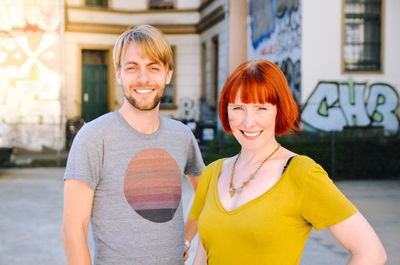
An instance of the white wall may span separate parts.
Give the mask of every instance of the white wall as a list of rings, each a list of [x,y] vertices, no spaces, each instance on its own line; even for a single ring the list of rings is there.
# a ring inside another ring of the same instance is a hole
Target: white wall
[[[175,8],[180,9],[191,9],[198,8],[200,5],[200,0],[175,0]]]
[[[341,65],[342,12],[342,1],[330,1],[308,0],[303,2],[303,15],[302,66],[302,103],[306,100],[317,85],[318,81],[325,80],[346,80],[351,76],[355,81],[364,82],[384,82],[389,83],[396,87],[397,91],[400,91],[400,76],[399,72],[400,66],[400,31],[399,29],[400,19],[398,15],[400,11],[400,1],[396,0],[384,0],[383,23],[385,27],[383,31],[383,74],[341,74]]]
[[[99,10],[93,11],[89,9],[76,9],[70,8],[68,11],[68,19],[73,22],[78,23],[89,23],[112,25],[127,25],[150,24],[170,24],[173,20],[173,24],[194,24],[199,22],[199,14],[196,12],[189,12],[185,13],[181,12],[174,12],[170,11],[166,12],[143,13],[143,14],[122,13],[110,12],[106,10]]]
[[[386,134],[397,133],[400,129],[399,119],[400,115],[399,101],[400,87],[400,77],[399,73],[400,65],[400,32],[398,28],[400,24],[400,0],[383,0],[382,29],[382,45],[383,49],[382,58],[383,67],[381,73],[342,73],[341,59],[342,39],[343,1],[328,1],[310,0],[303,1],[302,54],[302,100],[303,108],[302,119],[304,123],[323,131],[342,130],[344,126],[383,126]],[[324,99],[327,103],[328,111],[325,116],[318,114]],[[360,84],[353,86],[354,82]]]
[[[383,33],[384,35],[384,74],[381,79],[389,82],[398,89],[399,93],[400,93],[400,31],[399,27],[400,25],[400,18],[399,14],[400,10],[400,1],[396,0],[386,0],[384,15],[385,20],[384,21],[385,28]]]
[[[134,10],[146,10],[147,8],[147,0],[133,0],[135,1],[129,0],[111,0],[111,4],[113,9],[125,10],[129,11]]]
[[[302,95],[301,99],[303,104],[316,85],[319,80],[332,80],[345,79],[348,77],[342,77],[340,73],[341,69],[341,19],[342,9],[341,5],[342,1],[330,1],[308,0],[302,2],[303,7],[302,22],[302,55],[301,59],[302,65],[302,87]]]

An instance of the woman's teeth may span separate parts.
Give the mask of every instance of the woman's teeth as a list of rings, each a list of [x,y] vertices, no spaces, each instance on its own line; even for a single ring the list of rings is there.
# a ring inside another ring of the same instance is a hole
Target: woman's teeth
[[[242,131],[244,132],[242,133],[246,136],[252,137],[257,136],[262,132],[260,131],[252,133]]]

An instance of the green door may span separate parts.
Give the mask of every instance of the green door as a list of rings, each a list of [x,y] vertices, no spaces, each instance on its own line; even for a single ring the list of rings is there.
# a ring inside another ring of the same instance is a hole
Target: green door
[[[108,91],[107,64],[82,64],[82,117],[86,123],[108,112]]]

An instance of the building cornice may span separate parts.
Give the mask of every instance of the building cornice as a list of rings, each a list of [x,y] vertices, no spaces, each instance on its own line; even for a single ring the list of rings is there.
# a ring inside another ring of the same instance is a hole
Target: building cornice
[[[103,13],[105,12],[109,13],[124,14],[130,14],[134,15],[139,14],[155,14],[176,13],[198,13],[199,9],[159,9],[137,10],[127,10],[117,9],[107,8],[93,7],[77,6],[69,5],[65,7],[68,9],[75,10],[79,10],[93,12],[99,12]]]
[[[200,11],[215,1],[209,0],[202,4],[199,9],[147,10],[131,11],[90,7],[74,6],[66,6],[65,25],[65,31],[68,32],[94,33],[107,34],[120,34],[128,28],[136,26],[134,21],[132,24],[128,24],[126,20],[116,24],[106,21],[102,22],[100,21],[92,22],[87,19],[85,20],[75,16],[75,18],[71,20],[70,12],[87,13],[89,14],[94,12],[98,18],[102,13],[105,14],[114,16],[120,14],[125,16],[134,15],[155,15],[160,14],[172,16],[175,14],[181,16],[185,14],[192,14],[190,15],[200,14]],[[225,9],[224,5],[220,5],[203,17],[196,23],[192,18],[192,23],[177,23],[173,24],[169,23],[150,23],[154,26],[161,30],[165,34],[196,34],[201,33],[223,20],[225,17]]]
[[[72,32],[91,33],[114,34],[120,34],[129,28],[137,25],[112,25],[108,24],[86,23],[73,23],[69,22],[66,26],[66,32]],[[163,25],[158,25],[152,24],[157,28],[165,34],[197,34],[196,25],[172,25],[174,24],[169,25],[161,24]]]
[[[211,12],[205,16],[201,18],[200,22],[197,25],[197,30],[200,34],[201,33],[218,23],[224,19],[225,19],[225,10],[224,5],[221,5],[219,6]]]

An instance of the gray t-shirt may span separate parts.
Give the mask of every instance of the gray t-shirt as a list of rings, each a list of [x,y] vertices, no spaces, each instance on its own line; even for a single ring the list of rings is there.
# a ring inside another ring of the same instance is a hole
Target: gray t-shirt
[[[172,265],[183,264],[184,223],[181,199],[183,174],[196,176],[201,174],[204,166],[197,143],[190,129],[178,121],[160,117],[160,128],[152,134],[142,134],[130,126],[118,111],[104,115],[82,127],[75,138],[70,151],[64,178],[84,180],[95,191],[91,219],[96,247],[95,264],[114,264],[118,265],[131,264]]]

